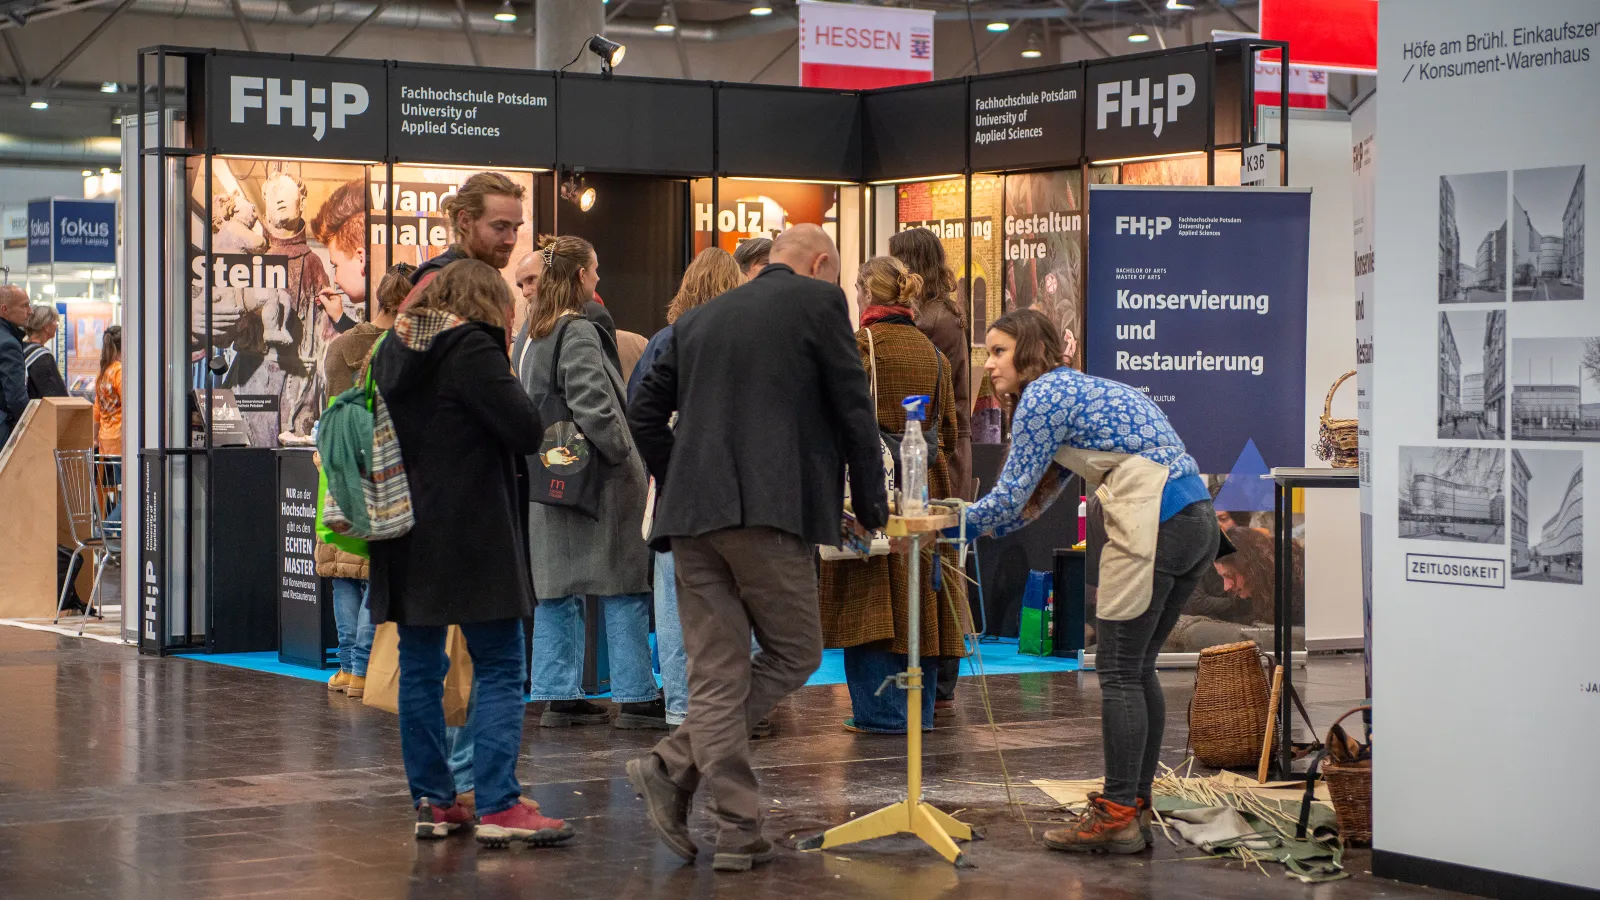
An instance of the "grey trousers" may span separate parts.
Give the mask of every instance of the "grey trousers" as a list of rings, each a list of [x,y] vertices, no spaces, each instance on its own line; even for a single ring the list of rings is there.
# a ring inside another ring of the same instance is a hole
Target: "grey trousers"
[[[750,763],[749,738],[751,727],[769,713],[778,701],[802,685],[821,663],[822,645],[813,547],[797,536],[768,528],[737,528],[691,538],[673,538],[679,611],[687,660],[688,704],[685,723],[654,747],[670,778],[681,790],[694,792],[703,784],[710,790],[719,822],[718,847],[742,847],[760,836],[762,813],[757,780]],[[749,653],[752,630],[761,648],[757,654]]]

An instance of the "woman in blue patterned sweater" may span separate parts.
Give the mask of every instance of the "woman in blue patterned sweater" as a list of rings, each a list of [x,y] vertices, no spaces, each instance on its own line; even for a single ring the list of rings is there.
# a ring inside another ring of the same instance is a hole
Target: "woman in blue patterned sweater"
[[[1098,596],[1096,665],[1101,684],[1106,778],[1104,794],[1092,795],[1088,808],[1072,825],[1045,833],[1045,844],[1058,850],[1137,853],[1149,845],[1149,803],[1165,725],[1165,700],[1155,672],[1156,658],[1200,576],[1209,568],[1218,550],[1219,532],[1207,488],[1193,459],[1159,407],[1137,388],[1063,367],[1061,338],[1048,318],[1032,308],[1003,315],[988,331],[986,369],[998,395],[1016,397],[1011,450],[994,490],[967,509],[968,533],[1002,535],[1024,526],[1061,495],[1068,466],[1101,487],[1091,505],[1091,533],[1110,540],[1091,540],[1087,579]]]

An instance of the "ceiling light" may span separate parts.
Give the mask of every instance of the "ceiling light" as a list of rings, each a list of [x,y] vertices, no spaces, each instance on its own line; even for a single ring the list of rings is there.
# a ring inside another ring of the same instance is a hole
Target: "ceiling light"
[[[1184,2],[1184,0],[1167,0],[1166,8],[1170,10],[1192,10],[1196,7],[1190,2]]]
[[[516,21],[518,17],[516,12],[509,0],[502,0],[502,2],[493,16],[494,20],[503,23],[511,23]]]
[[[1008,22],[1002,21],[991,21],[986,25],[986,29],[991,32],[1004,32],[1009,30],[1011,26]]]
[[[81,171],[81,176],[86,177],[91,177],[94,173],[90,170],[86,169]]]
[[[102,175],[106,175],[111,173],[111,169],[108,167],[103,167],[98,171]]]
[[[120,89],[118,83],[110,81],[106,82],[103,82],[100,88],[100,92],[111,94],[118,93]]]
[[[1030,31],[1028,38],[1026,47],[1021,51],[1021,57],[1027,59],[1037,59],[1043,57],[1043,52],[1039,36],[1036,31]]]
[[[45,110],[49,108],[48,102],[41,100],[35,100],[30,103],[30,108],[34,110]]]
[[[602,71],[607,73],[622,62],[626,52],[626,46],[610,40],[597,34],[590,37],[587,48],[602,60]]]
[[[773,13],[773,8],[769,3],[757,1],[749,10],[749,14],[753,16],[767,16]]]
[[[1128,37],[1128,42],[1139,43],[1149,42],[1150,36],[1144,26],[1140,25],[1135,27]]]
[[[675,32],[677,27],[672,16],[672,9],[670,4],[664,4],[661,9],[659,16],[654,26],[654,30],[659,33],[670,33]]]

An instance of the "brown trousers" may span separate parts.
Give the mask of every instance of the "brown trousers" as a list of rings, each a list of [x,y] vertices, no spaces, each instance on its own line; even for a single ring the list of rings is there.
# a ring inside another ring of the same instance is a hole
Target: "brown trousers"
[[[795,535],[768,528],[734,528],[692,538],[673,538],[679,610],[687,659],[688,707],[684,725],[654,748],[670,778],[680,789],[694,793],[704,781],[712,795],[720,826],[718,847],[740,847],[760,837],[762,807],[749,752],[749,732],[782,698],[804,684],[820,664],[822,648],[813,547]],[[761,649],[753,656],[749,653],[752,629]]]

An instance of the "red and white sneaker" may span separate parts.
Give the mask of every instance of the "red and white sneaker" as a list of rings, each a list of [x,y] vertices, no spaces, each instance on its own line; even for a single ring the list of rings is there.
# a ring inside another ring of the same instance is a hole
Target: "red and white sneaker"
[[[514,839],[535,847],[551,846],[565,841],[575,836],[575,830],[562,820],[543,816],[536,807],[518,803],[508,809],[497,813],[480,816],[475,835],[477,841],[485,847],[502,848],[509,846]]]
[[[417,817],[415,827],[415,837],[420,840],[441,839],[464,826],[473,824],[473,815],[471,809],[459,802],[447,807],[434,805],[431,801],[424,799],[417,805]]]

